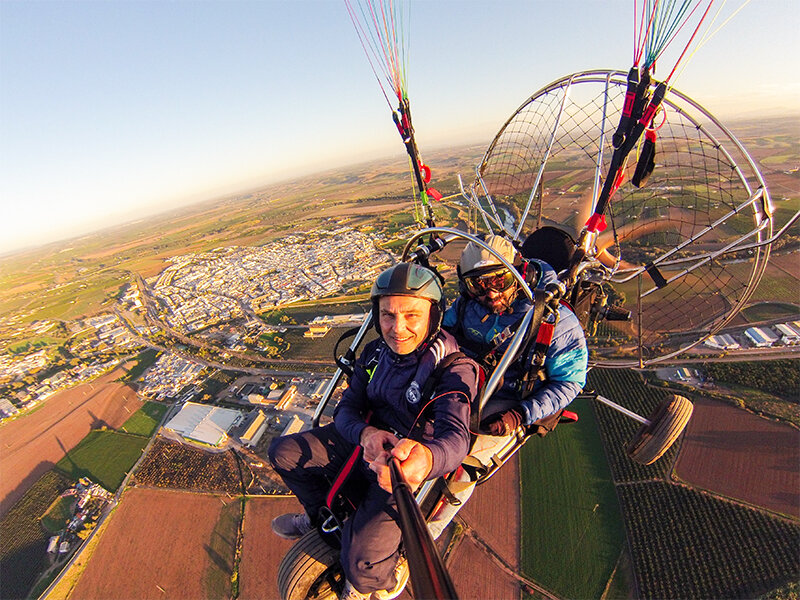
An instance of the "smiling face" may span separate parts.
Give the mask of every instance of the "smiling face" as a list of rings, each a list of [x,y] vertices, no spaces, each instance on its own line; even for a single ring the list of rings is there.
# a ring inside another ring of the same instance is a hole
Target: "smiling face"
[[[379,323],[383,338],[392,351],[400,355],[409,354],[418,348],[427,338],[429,327],[431,304],[430,300],[409,296],[384,296],[379,299]]]

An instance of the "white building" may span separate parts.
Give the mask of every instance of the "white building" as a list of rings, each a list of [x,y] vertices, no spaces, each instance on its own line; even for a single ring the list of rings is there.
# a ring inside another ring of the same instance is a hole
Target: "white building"
[[[766,328],[756,327],[747,328],[744,333],[753,346],[758,347],[769,347],[779,340],[777,335],[776,335],[770,330]]]
[[[219,446],[227,440],[229,430],[241,420],[242,415],[239,411],[190,402],[185,402],[179,413],[166,424],[166,429],[173,431],[186,439],[213,446]]]
[[[240,441],[246,445],[252,447],[256,446],[266,430],[268,425],[268,422],[265,415],[261,410],[258,409],[253,419],[245,431],[240,437]]]
[[[0,401],[0,419],[8,416],[12,416],[18,413],[18,409],[7,399],[3,398]]]
[[[788,324],[777,324],[775,328],[780,336],[782,343],[786,345],[795,345],[800,344],[800,332],[798,332]]]
[[[729,334],[722,334],[720,335],[715,335],[711,336],[704,342],[706,346],[717,349],[724,350],[729,350],[738,349],[742,346]]]
[[[304,423],[302,419],[296,415],[293,415],[291,419],[285,428],[281,435],[283,436],[298,432],[302,430],[304,426]]]

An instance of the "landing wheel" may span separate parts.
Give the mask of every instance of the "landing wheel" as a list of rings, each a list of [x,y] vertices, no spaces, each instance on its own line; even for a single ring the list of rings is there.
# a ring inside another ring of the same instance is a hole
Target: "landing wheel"
[[[627,453],[632,460],[645,465],[653,463],[669,449],[683,431],[691,416],[693,409],[692,403],[683,396],[675,395],[661,402],[648,419],[649,423],[640,428],[633,439],[627,446]]]
[[[344,577],[339,561],[339,550],[333,548],[324,541],[315,528],[303,536],[293,545],[284,557],[279,567],[278,576],[278,589],[282,600],[336,600],[344,587]]]

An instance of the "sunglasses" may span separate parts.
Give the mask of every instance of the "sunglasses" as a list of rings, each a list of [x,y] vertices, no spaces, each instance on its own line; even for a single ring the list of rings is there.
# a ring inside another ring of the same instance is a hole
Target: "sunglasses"
[[[463,278],[468,292],[474,296],[480,296],[492,291],[499,292],[503,292],[510,288],[515,282],[515,277],[509,270],[502,270],[504,271],[481,275],[470,276]]]

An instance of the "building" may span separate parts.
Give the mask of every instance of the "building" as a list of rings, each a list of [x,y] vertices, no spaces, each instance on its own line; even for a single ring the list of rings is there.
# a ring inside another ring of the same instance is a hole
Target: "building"
[[[241,443],[247,446],[252,447],[256,446],[266,430],[268,425],[268,422],[263,411],[258,409],[246,417],[251,421],[246,427],[244,432],[240,436]]]
[[[771,347],[774,343],[778,341],[778,336],[776,335],[769,329],[760,327],[752,327],[745,330],[744,334],[754,347]]]
[[[242,420],[242,415],[239,411],[190,402],[185,402],[179,413],[166,424],[166,429],[175,432],[185,439],[212,446],[218,446],[224,443],[228,438],[228,431]]]
[[[310,397],[315,399],[321,397],[325,391],[331,379],[323,379],[317,384],[312,392],[311,391]]]
[[[304,426],[304,423],[302,419],[296,415],[293,415],[291,419],[285,428],[281,435],[283,436],[298,432],[302,430]]]
[[[297,393],[297,385],[291,385],[284,392],[276,406],[276,410],[282,410],[288,407],[291,403]]]
[[[795,328],[791,327],[789,323],[784,324],[777,324],[775,328],[780,336],[781,342],[786,345],[796,345],[800,344],[800,332],[796,331]]]
[[[0,401],[0,418],[3,418],[17,414],[20,411],[8,400],[3,397]]]
[[[741,345],[729,334],[722,334],[720,335],[715,335],[711,336],[704,342],[706,346],[716,349],[725,350],[732,350],[741,348]]]
[[[325,336],[331,328],[330,326],[322,325],[310,325],[308,329],[303,333],[304,337],[311,338],[320,338]]]

